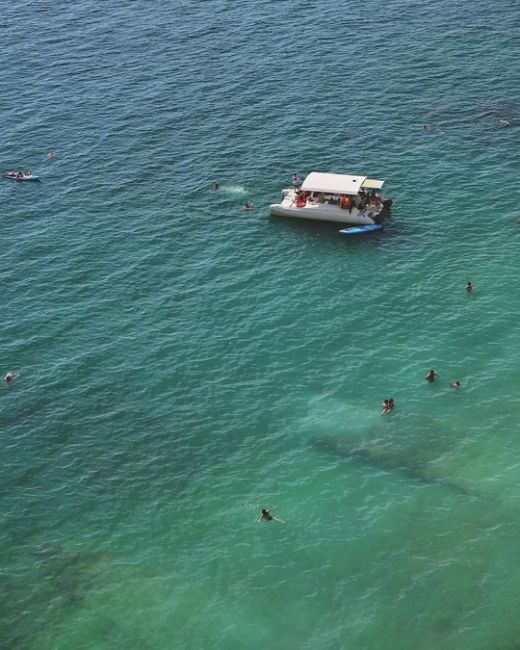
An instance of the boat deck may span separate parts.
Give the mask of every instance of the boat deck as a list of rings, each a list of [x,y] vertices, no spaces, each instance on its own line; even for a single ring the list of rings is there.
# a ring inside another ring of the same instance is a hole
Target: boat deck
[[[361,210],[353,206],[349,208],[342,208],[338,203],[337,199],[333,197],[323,197],[321,200],[313,199],[309,197],[304,201],[298,199],[296,190],[292,188],[284,191],[284,195],[282,201],[278,204],[273,204],[270,206],[271,214],[278,216],[283,216],[358,225],[365,225],[374,224],[381,210],[370,206]]]

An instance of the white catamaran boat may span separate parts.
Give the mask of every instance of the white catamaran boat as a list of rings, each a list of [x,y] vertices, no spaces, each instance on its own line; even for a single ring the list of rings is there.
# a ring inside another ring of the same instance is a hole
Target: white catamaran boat
[[[372,179],[362,176],[315,172],[311,172],[301,185],[293,180],[293,187],[282,190],[282,199],[280,203],[270,205],[271,215],[333,222],[356,225],[368,225],[382,222],[384,218],[384,210],[391,206],[392,201],[384,198],[381,191],[384,181]]]

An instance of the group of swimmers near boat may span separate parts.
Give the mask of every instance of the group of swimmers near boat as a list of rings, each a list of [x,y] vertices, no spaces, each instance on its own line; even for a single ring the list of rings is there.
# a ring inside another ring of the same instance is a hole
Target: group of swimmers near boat
[[[242,210],[247,211],[251,210],[253,208],[253,204],[249,201],[246,201],[242,206]],[[214,183],[212,187],[213,191],[219,191],[221,187],[220,183]]]

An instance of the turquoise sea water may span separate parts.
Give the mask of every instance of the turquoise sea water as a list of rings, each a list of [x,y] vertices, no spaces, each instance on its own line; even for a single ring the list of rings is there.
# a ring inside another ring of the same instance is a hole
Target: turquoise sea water
[[[2,169],[29,169],[43,178],[41,184],[0,183],[1,373],[17,372],[16,382],[0,389],[2,460],[0,467],[0,648],[17,650],[120,649],[203,649],[509,650],[519,645],[517,552],[520,529],[520,431],[517,258],[520,236],[518,195],[520,163],[519,16],[513,0],[438,3],[370,0],[363,4],[166,0],[63,3],[32,0],[5,5],[1,20]],[[365,174],[386,180],[386,193],[396,201],[383,234],[359,239],[341,238],[334,226],[269,218],[268,208],[296,170],[302,175],[312,170]],[[270,507],[288,523],[254,523],[260,507]],[[396,399],[395,413],[381,418],[379,405],[385,396]],[[440,375],[432,386],[423,380],[430,367]],[[245,199],[254,203],[252,212],[240,211]]]

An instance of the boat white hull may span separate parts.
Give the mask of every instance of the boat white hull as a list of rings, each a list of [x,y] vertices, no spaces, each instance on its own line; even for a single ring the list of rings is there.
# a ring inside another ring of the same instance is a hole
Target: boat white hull
[[[287,205],[284,199],[282,203],[270,205],[270,209],[271,215],[276,216],[322,221],[352,225],[368,225],[376,223],[379,212],[367,210],[361,211],[354,207],[350,212],[348,209],[343,209],[336,205],[322,204],[307,204],[301,208],[294,205]]]

